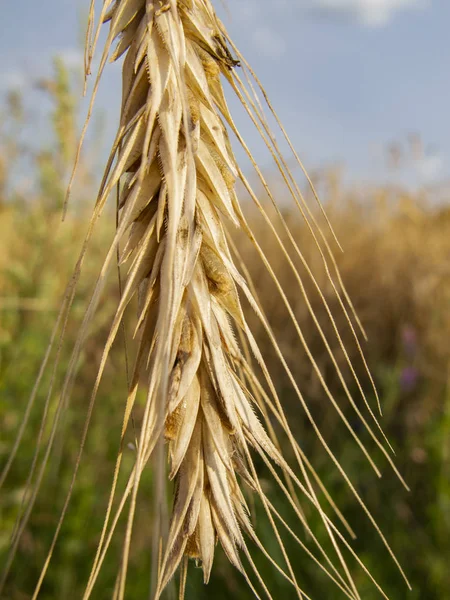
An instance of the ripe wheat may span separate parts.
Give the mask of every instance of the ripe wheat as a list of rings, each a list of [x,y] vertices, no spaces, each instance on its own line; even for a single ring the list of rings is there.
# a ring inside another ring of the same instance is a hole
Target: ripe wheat
[[[114,39],[119,41],[110,58],[114,61],[124,55],[120,122],[86,241],[57,324],[65,322],[93,228],[111,192],[121,183],[118,227],[84,320],[58,406],[55,430],[73,377],[78,356],[117,250],[120,246],[120,263],[128,266],[128,274],[102,358],[71,487],[48,556],[34,594],[37,598],[67,509],[80,462],[93,404],[108,355],[128,305],[136,295],[139,305],[135,339],[137,354],[126,404],[119,453],[105,521],[84,598],[91,596],[119,517],[128,502],[128,517],[122,561],[114,598],[124,598],[137,495],[142,473],[152,459],[155,470],[155,494],[153,598],[158,599],[176,571],[180,570],[180,597],[184,596],[189,559],[196,559],[208,583],[218,542],[230,561],[242,574],[258,598],[258,587],[270,598],[270,593],[254,564],[249,546],[260,550],[295,589],[299,598],[306,598],[284,547],[282,532],[292,535],[349,599],[360,598],[342,550],[353,552],[345,536],[324,509],[322,497],[351,535],[351,531],[292,434],[272,379],[240,305],[244,297],[260,319],[312,428],[376,528],[375,522],[324,440],[263,313],[254,288],[227,232],[231,226],[248,235],[273,280],[273,284],[326,395],[377,473],[378,469],[344,416],[321,375],[268,258],[253,235],[241,209],[234,185],[239,179],[265,219],[293,273],[296,282],[329,354],[330,346],[306,294],[304,284],[278,232],[235,160],[229,137],[230,131],[244,148],[274,206],[279,223],[320,296],[355,381],[365,398],[325,299],[287,225],[262,174],[235,125],[224,96],[222,80],[229,83],[259,131],[317,244],[318,253],[359,348],[358,323],[339,276],[331,248],[280,152],[254,88],[259,82],[234,46],[208,0],[115,0],[104,0],[97,28],[94,23],[94,1],[91,7],[86,48],[86,72],[90,69],[102,22],[109,22],[109,32],[95,85],[92,103]],[[145,381],[147,400],[137,445],[135,466],[115,512],[113,510],[125,436],[138,389]],[[262,487],[253,461],[257,453],[316,546],[317,554],[312,553],[280,515]],[[256,535],[246,499],[249,494],[258,496],[284,557],[284,565],[277,564]],[[326,555],[304,517],[297,498],[298,491],[317,509],[335,550],[334,558]],[[392,467],[392,459],[354,401],[334,358],[336,373],[350,402]],[[6,573],[33,505],[33,493],[17,525]],[[287,464],[271,423],[274,419],[283,431],[296,465]],[[169,521],[164,516],[167,477],[175,482],[173,508]],[[44,469],[54,440],[51,435],[42,465]],[[381,433],[376,417],[366,401],[369,417]],[[244,72],[248,83],[242,82],[238,71]],[[38,468],[36,491],[42,478]],[[166,448],[170,465],[166,475]]]

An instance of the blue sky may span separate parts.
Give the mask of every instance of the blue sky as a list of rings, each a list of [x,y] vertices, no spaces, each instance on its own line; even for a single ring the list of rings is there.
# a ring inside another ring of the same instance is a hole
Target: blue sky
[[[448,42],[450,19],[450,2],[445,0],[251,0],[216,0],[215,4],[236,43],[258,73],[306,165],[311,168],[326,164],[344,164],[349,178],[358,181],[388,179],[408,182],[412,185],[432,184],[450,178],[450,46]],[[84,22],[89,0],[41,0],[27,3],[9,1],[3,7],[3,30],[0,39],[0,53],[3,63],[0,72],[0,93],[13,86],[27,90],[32,79],[49,72],[52,56],[61,52],[71,65],[79,64]],[[113,66],[105,79],[98,105],[104,110],[111,136],[120,92],[120,69]],[[405,163],[395,172],[386,169],[385,148],[392,142],[399,142],[405,151]],[[407,137],[412,133],[420,135],[424,149],[412,160]],[[261,162],[267,160],[249,125],[243,123],[244,131]]]

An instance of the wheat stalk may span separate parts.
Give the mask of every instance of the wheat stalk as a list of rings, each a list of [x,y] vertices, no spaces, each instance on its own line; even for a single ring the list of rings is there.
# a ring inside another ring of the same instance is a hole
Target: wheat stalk
[[[130,301],[138,295],[139,305],[136,333],[137,356],[131,379],[115,473],[104,525],[84,598],[90,598],[118,520],[128,501],[128,518],[121,565],[114,598],[124,598],[135,510],[141,475],[151,459],[156,464],[153,597],[158,599],[176,571],[180,567],[180,596],[184,595],[189,557],[201,564],[205,583],[209,581],[217,541],[259,598],[256,584],[271,597],[247,546],[249,540],[293,586],[299,598],[309,597],[301,589],[284,546],[280,528],[294,537],[348,598],[360,598],[342,549],[353,550],[323,506],[319,491],[346,529],[353,534],[292,434],[275,387],[241,307],[240,296],[245,297],[260,320],[314,430],[376,528],[376,524],[321,433],[274,336],[243,262],[230,244],[228,231],[231,226],[244,232],[253,243],[267,270],[327,396],[378,475],[377,466],[350,426],[328,388],[295,319],[294,313],[271,265],[245,219],[234,188],[239,178],[260,210],[289,265],[350,402],[392,467],[392,459],[353,400],[325,335],[313,311],[301,277],[283,241],[235,160],[228,134],[230,130],[248,154],[297,255],[317,290],[375,426],[381,431],[349,359],[329,307],[260,170],[235,125],[224,96],[222,80],[228,81],[260,132],[317,245],[318,253],[364,360],[354,320],[354,312],[339,277],[331,248],[282,156],[249,77],[254,75],[231,41],[208,0],[153,1],[149,0],[104,0],[99,21],[109,23],[109,32],[96,81],[89,115],[113,40],[119,40],[110,58],[114,61],[124,55],[122,101],[120,122],[87,237],[58,322],[65,322],[91,234],[109,195],[121,181],[118,227],[85,317],[57,409],[54,432],[67,399],[78,356],[104,286],[107,272],[120,245],[120,264],[127,265],[128,274],[99,369],[72,482],[49,553],[33,597],[37,598],[71,497],[94,402],[108,355]],[[135,465],[117,508],[113,513],[124,442],[139,385],[145,380],[147,400],[137,448]],[[262,488],[254,463],[254,453],[260,457],[314,543],[320,558],[310,551],[280,515]],[[277,564],[261,543],[253,527],[243,487],[259,498],[284,557],[285,566]],[[319,513],[336,554],[328,557],[311,530],[296,498],[299,491]],[[54,439],[53,429],[32,495],[16,528],[6,574],[31,510]],[[95,27],[92,1],[86,48],[86,69],[89,73],[101,25]],[[166,447],[169,460],[169,478],[176,485],[171,520],[163,518],[166,493]],[[284,457],[271,422],[276,419],[297,462],[291,466]],[[242,64],[248,86],[244,85],[236,71]]]

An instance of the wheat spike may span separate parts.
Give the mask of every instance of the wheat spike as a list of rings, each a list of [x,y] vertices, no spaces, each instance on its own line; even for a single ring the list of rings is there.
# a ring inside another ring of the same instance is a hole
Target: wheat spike
[[[230,324],[245,329],[245,321],[230,267],[232,261],[221,221],[226,217],[238,226],[240,212],[234,188],[237,170],[224,125],[215,106],[224,103],[219,76],[235,66],[213,13],[194,3],[179,3],[177,9],[134,2],[116,4],[110,14],[112,32],[123,35],[113,58],[127,50],[123,71],[122,126],[126,132],[118,162],[129,175],[120,200],[124,230],[130,232],[120,260],[132,263],[122,303],[124,307],[137,289],[142,296],[141,328],[153,319],[149,385],[163,401],[151,408],[153,413],[141,447],[142,453],[164,423],[164,437],[169,440],[170,478],[175,478],[176,492],[165,554],[162,560],[156,594],[160,594],[185,555],[201,561],[205,583],[209,580],[217,538],[233,565],[243,572],[239,549],[245,547],[241,529],[252,532],[247,510],[235,473],[237,468],[249,479],[245,456],[248,445],[261,447],[273,457],[278,455],[255,415],[235,373],[233,362],[240,356]]]
[[[239,178],[271,227],[271,221],[237,164],[228,135],[231,130],[248,153],[268,194],[274,200],[266,181],[235,126],[223,93],[222,80],[228,81],[257,126],[309,228],[329,278],[365,363],[353,320],[353,309],[338,274],[332,251],[281,156],[256,95],[251,96],[235,72],[243,62],[208,0],[104,0],[97,29],[94,23],[94,0],[91,4],[85,59],[88,74],[102,23],[109,23],[109,32],[95,84],[89,115],[106,61],[124,57],[120,123],[102,183],[86,241],[68,296],[73,292],[94,225],[113,189],[121,183],[118,226],[81,328],[55,418],[55,429],[74,375],[77,356],[87,334],[117,248],[121,247],[119,262],[127,268],[127,277],[100,365],[73,479],[49,553],[33,596],[37,599],[72,493],[96,395],[108,354],[129,303],[137,296],[139,305],[135,336],[137,355],[131,378],[121,436],[121,442],[105,522],[83,598],[91,597],[120,515],[129,503],[123,555],[114,597],[124,599],[137,496],[142,472],[152,460],[155,465],[155,508],[153,596],[157,600],[180,567],[180,597],[184,596],[189,558],[201,565],[205,584],[210,578],[217,542],[258,598],[257,584],[270,599],[271,595],[254,563],[247,545],[249,539],[293,586],[299,598],[309,598],[301,588],[284,546],[281,530],[303,543],[270,502],[260,483],[253,459],[256,453],[290,503],[321,557],[304,548],[349,599],[360,598],[342,550],[351,548],[329,515],[329,507],[353,534],[291,432],[275,386],[246,319],[239,296],[244,296],[259,318],[290,381],[307,418],[344,479],[376,527],[351,481],[328,447],[285,360],[245,270],[229,241],[229,228],[240,230],[250,238],[270,275],[324,391],[377,474],[379,470],[333,398],[312,355],[277,277],[245,218],[236,193],[236,182]],[[114,512],[113,508],[125,437],[138,389],[145,380],[147,400],[136,451],[136,464]],[[285,564],[277,564],[257,537],[244,494],[244,487],[259,498],[279,545]],[[310,529],[296,497],[298,491],[315,508],[328,532],[335,554],[328,556]],[[279,235],[272,229],[330,355],[332,351],[311,307],[301,277]],[[270,419],[276,419],[297,462],[291,466],[284,457]],[[18,524],[6,570],[6,574],[34,501],[29,501]],[[167,479],[175,481],[173,507],[168,523],[163,517]],[[307,274],[318,289],[340,345],[345,350],[331,312],[306,262]],[[393,467],[392,459],[367,421],[363,424]],[[335,360],[334,367],[352,406],[360,416]],[[50,437],[40,470],[44,469],[53,441]],[[365,400],[359,380],[350,363],[351,372]],[[253,361],[257,361],[262,380],[256,376]],[[305,261],[291,235],[294,251]],[[319,497],[318,489],[327,499],[326,509]],[[69,299],[59,318],[64,321]],[[278,209],[282,226],[289,229]],[[369,406],[371,419],[380,427]],[[36,494],[42,477],[37,477]]]

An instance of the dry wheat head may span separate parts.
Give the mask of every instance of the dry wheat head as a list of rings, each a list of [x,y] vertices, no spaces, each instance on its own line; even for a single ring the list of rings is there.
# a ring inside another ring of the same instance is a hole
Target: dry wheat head
[[[170,478],[175,478],[176,491],[166,547],[161,566],[159,587],[162,591],[185,555],[201,561],[205,582],[209,580],[217,538],[231,562],[242,571],[239,549],[245,547],[241,529],[253,536],[246,503],[235,474],[252,483],[253,478],[247,463],[250,446],[279,462],[278,453],[259,422],[237,371],[245,367],[245,360],[235,339],[235,327],[249,335],[235,283],[244,284],[232,260],[222,223],[224,219],[239,227],[242,217],[234,187],[238,171],[221,115],[229,115],[219,79],[237,64],[230,54],[219,24],[208,2],[178,2],[175,10],[168,4],[123,1],[116,3],[107,16],[114,37],[122,36],[113,58],[125,52],[121,122],[124,133],[117,162],[119,175],[128,174],[120,199],[121,222],[127,239],[120,260],[131,264],[120,311],[137,291],[140,295],[141,363],[149,363],[148,384],[152,399],[142,445],[145,453],[164,428],[165,439],[169,441]]]

